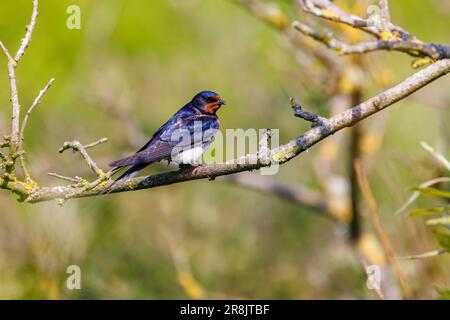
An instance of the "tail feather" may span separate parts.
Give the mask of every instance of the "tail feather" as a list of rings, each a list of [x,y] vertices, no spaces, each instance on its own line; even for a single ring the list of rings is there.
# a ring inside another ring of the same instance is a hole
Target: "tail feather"
[[[115,180],[113,181],[105,187],[105,191],[100,194],[104,195],[108,194],[113,191],[112,187],[118,182],[125,179],[134,177],[136,174],[150,164],[151,163],[141,163],[143,164],[138,164],[130,167],[121,175]],[[122,169],[122,167],[117,167],[112,170],[118,170]]]
[[[127,166],[133,165],[136,161],[136,154],[134,154],[125,158],[114,161],[109,164],[110,167],[117,168],[121,168]]]

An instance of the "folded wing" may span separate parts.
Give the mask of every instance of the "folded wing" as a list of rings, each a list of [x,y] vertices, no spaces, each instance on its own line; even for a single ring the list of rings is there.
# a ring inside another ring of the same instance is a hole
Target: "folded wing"
[[[160,140],[156,141],[143,150],[136,153],[127,157],[114,161],[109,164],[111,167],[118,168],[128,166],[143,164],[148,164],[162,160],[170,157],[172,150],[176,143],[169,141],[164,141]]]

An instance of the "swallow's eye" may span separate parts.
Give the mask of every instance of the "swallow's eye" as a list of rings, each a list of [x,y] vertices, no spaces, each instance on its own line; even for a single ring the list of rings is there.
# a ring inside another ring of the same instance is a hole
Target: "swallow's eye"
[[[210,97],[207,99],[209,103],[212,103],[217,101],[218,100],[214,97]]]

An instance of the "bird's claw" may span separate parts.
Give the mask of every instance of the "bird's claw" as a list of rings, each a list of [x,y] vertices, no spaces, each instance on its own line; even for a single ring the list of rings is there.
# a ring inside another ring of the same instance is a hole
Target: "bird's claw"
[[[198,174],[201,167],[201,165],[195,165],[187,163],[182,163],[180,164],[179,165],[179,169],[182,170],[191,170],[192,174],[196,175],[197,174]]]

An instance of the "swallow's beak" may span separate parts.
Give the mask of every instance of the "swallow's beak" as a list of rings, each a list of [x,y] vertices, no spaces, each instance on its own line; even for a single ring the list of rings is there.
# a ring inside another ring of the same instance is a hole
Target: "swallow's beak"
[[[216,101],[216,105],[223,106],[221,105],[226,105],[225,101],[221,99],[220,99]]]

